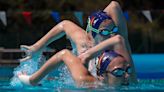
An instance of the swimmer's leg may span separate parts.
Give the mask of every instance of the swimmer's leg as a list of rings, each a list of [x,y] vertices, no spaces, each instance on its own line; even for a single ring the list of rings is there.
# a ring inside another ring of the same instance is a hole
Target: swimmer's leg
[[[84,30],[74,23],[68,20],[65,20],[61,22],[55,26],[44,36],[34,44],[30,46],[21,45],[23,46],[21,47],[24,47],[28,49],[28,50],[32,50],[30,51],[34,53],[37,51],[45,47],[51,43],[52,42],[64,36],[65,34],[69,37],[74,41],[75,39],[76,38],[72,36],[76,35],[72,33],[74,33],[80,30],[80,31],[84,31]]]
[[[20,48],[25,51],[26,55],[26,57],[21,59],[20,58],[20,62],[25,61],[29,59],[34,55],[36,55],[34,54],[41,50],[49,44],[54,40],[63,36],[64,36],[64,33],[62,33],[63,28],[62,27],[62,22],[60,23],[51,29],[47,34],[34,44],[30,46],[25,45],[21,45]],[[30,53],[31,54],[28,53],[29,51]]]
[[[80,60],[80,59],[73,55],[70,51],[65,49],[66,50],[63,50],[57,53],[48,60],[39,70],[32,75],[31,76],[29,79],[29,82],[33,85],[37,84],[41,79],[45,77],[45,75],[47,75],[51,70],[55,69],[56,66],[63,61],[66,65],[71,73],[71,74],[73,78],[77,83],[86,82],[92,82],[96,80],[88,71],[85,67]]]
[[[72,35],[73,37],[73,32],[77,31],[81,30],[79,31],[84,30],[78,26],[74,23],[68,20],[65,20],[61,22],[55,26],[44,36],[38,41],[30,47],[33,48],[36,50],[38,50],[40,48],[48,45],[52,42],[62,37],[66,34],[68,36],[73,39]]]

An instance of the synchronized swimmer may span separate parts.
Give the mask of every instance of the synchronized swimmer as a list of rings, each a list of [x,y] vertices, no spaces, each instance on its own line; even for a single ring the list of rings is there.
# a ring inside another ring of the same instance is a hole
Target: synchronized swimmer
[[[99,11],[92,14],[88,17],[88,22],[87,26],[86,31],[69,20],[65,20],[61,22],[55,26],[44,36],[38,41],[34,44],[30,46],[22,45],[21,47],[26,49],[31,52],[28,56],[20,61],[24,61],[33,57],[35,53],[41,50],[49,44],[54,41],[66,35],[68,36],[71,42],[72,47],[76,47],[76,53],[72,53],[70,50],[64,49],[60,51],[55,54],[49,59],[46,62],[41,68],[32,75],[20,74],[18,76],[21,81],[25,84],[32,85],[37,85],[39,81],[45,77],[51,70],[56,69],[56,65],[59,65],[59,63],[65,63],[69,70],[73,78],[77,85],[88,84],[88,83],[91,85],[96,83],[97,86],[99,82],[107,84],[111,86],[116,86],[127,85],[130,83],[136,83],[136,77],[134,65],[131,57],[131,53],[130,46],[128,41],[127,26],[119,4],[115,1],[112,1],[103,11]],[[96,73],[92,71],[96,68]]]

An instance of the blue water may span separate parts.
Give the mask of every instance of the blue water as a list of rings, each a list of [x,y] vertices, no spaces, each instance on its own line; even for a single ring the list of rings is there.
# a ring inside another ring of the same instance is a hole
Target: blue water
[[[9,81],[6,81],[0,82],[0,91],[2,92],[6,92],[10,91],[15,92],[34,91],[38,91],[36,92],[45,91],[60,91],[58,92],[63,91],[80,91],[84,92],[89,91],[105,91],[103,92],[108,91],[113,91],[117,92],[122,91],[129,91],[136,90],[149,91],[156,90],[160,91],[164,90],[164,80],[139,80],[138,84],[128,86],[120,87],[116,88],[110,87],[105,86],[100,88],[79,88],[74,86],[66,85],[62,84],[64,85],[61,87],[58,86],[59,81],[52,81],[56,83],[56,85],[50,81],[45,82],[45,85],[41,86],[37,86],[33,87],[29,86],[19,87],[21,88],[17,87],[12,87],[10,84],[9,86]]]
[[[149,91],[164,91],[164,54],[143,54],[141,55],[135,54],[132,56],[133,58],[136,70],[138,82],[138,84],[120,87],[116,88],[105,86],[104,86],[100,88],[92,88],[80,87],[80,88],[76,86],[65,66],[63,65],[56,70],[50,73],[50,75],[48,76],[42,81],[41,82],[42,85],[36,86],[35,87],[27,86],[23,85],[15,76],[10,80],[6,80],[0,81],[0,91],[5,92],[11,91],[13,92],[36,91],[38,92],[43,91],[67,91],[71,91],[69,92],[76,91],[83,91],[81,92],[92,91],[97,92],[102,91],[106,92],[107,91],[115,91],[117,92],[138,90]],[[21,66],[18,67],[14,69],[14,74],[16,74],[20,72],[22,70],[27,70],[24,72],[28,72],[28,74],[30,74],[37,70],[38,63],[36,63],[36,61],[39,62],[44,60],[39,58],[38,59],[34,59],[35,61],[35,63],[31,64],[32,60],[27,63],[21,63]],[[46,80],[47,77],[50,77],[55,75],[55,80]],[[5,70],[1,70],[1,73],[4,72],[8,71],[4,69]]]
[[[164,54],[133,54],[132,57],[134,61],[135,68],[137,73],[137,77],[140,79],[164,79]]]

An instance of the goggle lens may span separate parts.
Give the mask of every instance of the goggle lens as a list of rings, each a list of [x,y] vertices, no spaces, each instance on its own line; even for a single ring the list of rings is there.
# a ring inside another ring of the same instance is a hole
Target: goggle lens
[[[133,73],[132,72],[131,68],[129,67],[125,70],[121,68],[118,68],[112,71],[111,74],[117,77],[122,77],[125,73],[126,72],[129,74]]]
[[[113,33],[115,34],[116,33],[118,32],[118,27],[115,26],[113,26],[113,28],[111,30],[108,29],[108,27],[106,27],[106,28],[100,31],[101,30],[96,29],[92,27],[90,24],[90,19],[88,20],[88,25],[87,25],[87,32],[89,32],[90,30],[93,31],[93,34],[94,34],[94,38],[96,34],[100,34],[104,36],[110,35],[110,34],[113,34]],[[95,33],[96,33],[96,34]]]
[[[109,30],[105,29],[100,32],[102,36],[103,35],[105,36],[109,35]]]
[[[124,70],[122,69],[116,69],[111,72],[114,76],[119,77],[123,76],[124,72]]]

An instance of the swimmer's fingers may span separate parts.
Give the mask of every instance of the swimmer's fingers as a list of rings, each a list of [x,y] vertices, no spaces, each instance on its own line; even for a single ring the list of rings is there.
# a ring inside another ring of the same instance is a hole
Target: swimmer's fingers
[[[23,75],[27,75],[27,72],[25,71],[22,72]]]
[[[27,57],[20,59],[19,58],[19,62],[24,62],[32,58],[30,57],[32,56],[27,56]]]
[[[89,54],[85,53],[83,53],[78,56],[78,59],[79,57],[83,64],[84,63],[85,63],[89,57]]]
[[[32,76],[26,75],[22,75],[18,76],[18,77],[22,83],[28,85],[32,85],[30,82],[30,77]]]
[[[16,75],[18,76],[22,75],[22,72],[20,72]]]
[[[29,50],[29,46],[25,45],[20,45],[21,50]]]
[[[25,57],[24,55],[22,59],[19,59],[20,62],[22,62],[26,61],[31,58],[32,54],[32,51],[29,46],[25,45],[21,45],[20,48],[22,51],[25,51]]]
[[[21,71],[23,72],[20,72],[16,75],[18,76],[23,75],[27,75],[27,72],[25,71]]]

